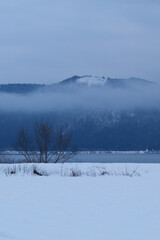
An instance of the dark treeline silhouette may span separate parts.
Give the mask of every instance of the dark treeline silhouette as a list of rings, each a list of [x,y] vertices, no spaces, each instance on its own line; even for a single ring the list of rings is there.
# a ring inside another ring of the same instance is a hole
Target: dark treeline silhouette
[[[0,92],[6,93],[10,93],[21,94],[30,93],[35,91],[39,89],[44,87],[46,85],[42,84],[0,84]]]
[[[33,128],[33,124],[36,120],[41,119],[43,115],[54,128],[61,126],[65,129],[72,134],[72,143],[80,150],[114,150],[120,151],[143,150],[149,149],[150,150],[160,150],[160,112],[156,111],[151,112],[143,111],[144,112],[126,113],[117,113],[117,115],[109,114],[100,114],[96,115],[87,113],[83,114],[80,112],[74,114],[68,113],[50,113],[40,114],[6,113],[0,114],[0,150],[14,150],[14,146],[17,138],[17,134],[22,126],[26,128],[28,133],[32,136]]]

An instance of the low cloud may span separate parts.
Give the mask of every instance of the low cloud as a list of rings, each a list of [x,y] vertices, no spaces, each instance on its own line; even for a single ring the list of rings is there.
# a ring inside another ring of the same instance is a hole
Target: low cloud
[[[104,87],[96,87],[78,88],[74,87],[70,88],[64,88],[60,90],[56,91],[35,92],[31,94],[22,95],[16,94],[10,94],[0,93],[0,111],[11,112],[38,112],[61,111],[82,111],[80,110],[89,111],[120,111],[140,109],[149,110],[160,110],[160,85],[149,85],[146,87],[140,87],[135,89],[131,88],[130,89],[126,88],[121,89],[116,88]]]

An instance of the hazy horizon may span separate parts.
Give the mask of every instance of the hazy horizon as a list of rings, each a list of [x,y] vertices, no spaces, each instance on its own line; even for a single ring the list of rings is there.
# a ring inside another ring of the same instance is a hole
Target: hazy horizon
[[[0,41],[0,83],[52,83],[60,81],[74,75],[84,75],[88,74],[102,76],[107,76],[113,78],[128,78],[133,76],[157,82],[160,82],[160,70],[159,66],[160,52],[159,46],[160,36],[159,28],[160,20],[160,2],[155,0],[154,1],[134,0],[136,1],[124,0],[120,1],[116,0],[102,0],[97,2],[96,0],[79,1],[67,0],[69,1],[59,0],[52,1],[36,0],[17,0],[13,1],[7,0],[0,3],[0,28],[1,32]]]

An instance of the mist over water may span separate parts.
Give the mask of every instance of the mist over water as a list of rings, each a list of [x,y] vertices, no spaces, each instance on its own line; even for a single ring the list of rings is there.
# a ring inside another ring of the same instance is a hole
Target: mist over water
[[[150,110],[160,110],[160,86],[156,84],[132,88],[122,88],[100,87],[89,87],[85,88],[81,87],[80,88],[73,86],[67,87],[63,87],[58,90],[52,90],[38,91],[28,94],[16,94],[0,93],[0,111],[11,112],[27,112],[31,113],[33,112],[68,111],[80,110],[89,111],[130,111],[139,109]]]

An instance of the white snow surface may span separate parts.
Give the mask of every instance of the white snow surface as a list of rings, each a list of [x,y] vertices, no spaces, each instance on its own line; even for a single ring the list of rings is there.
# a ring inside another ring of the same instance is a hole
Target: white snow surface
[[[89,86],[102,86],[106,84],[107,80],[108,79],[104,77],[92,76],[87,76],[83,77],[77,80],[78,83],[85,84]]]
[[[70,164],[40,164],[35,166],[37,170],[48,174],[48,176],[32,176],[33,164],[23,164],[12,165],[0,164],[0,240],[83,240],[143,240],[160,240],[160,164],[120,164]],[[122,175],[121,172],[133,172],[136,168],[140,176],[136,175],[132,177]],[[70,173],[73,169],[82,172],[81,177],[69,177]],[[98,172],[102,169],[111,172],[119,173],[119,175],[114,174],[101,176]],[[17,168],[17,174],[11,176],[6,173]],[[90,172],[98,174],[86,175]]]

